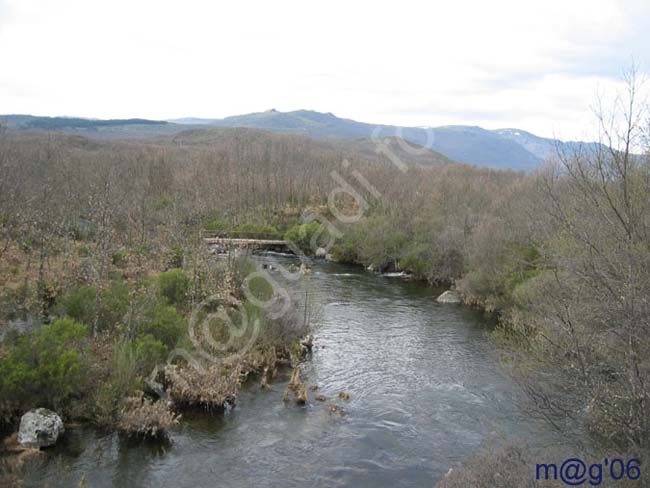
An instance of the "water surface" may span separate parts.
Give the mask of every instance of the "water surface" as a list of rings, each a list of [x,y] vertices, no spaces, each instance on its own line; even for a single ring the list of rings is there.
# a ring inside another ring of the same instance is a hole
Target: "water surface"
[[[238,406],[224,416],[188,415],[179,430],[174,433],[172,447],[127,442],[115,434],[104,436],[88,428],[71,429],[59,446],[47,453],[47,460],[30,473],[27,486],[74,487],[84,475],[88,487],[341,487],[412,487],[431,486],[451,468],[475,452],[486,439],[497,436],[544,439],[550,433],[517,406],[521,394],[500,368],[486,338],[487,321],[479,312],[461,306],[436,304],[432,289],[417,283],[407,283],[397,278],[382,277],[358,269],[320,262],[309,277],[310,301],[318,303],[316,346],[311,358],[305,363],[303,376],[331,400],[325,404],[313,401],[306,407],[285,404],[281,399],[290,372],[284,371],[269,391],[260,390],[256,384],[247,385],[238,397]],[[327,406],[332,402],[345,407],[346,418],[329,412]],[[338,392],[348,391],[352,398],[346,402],[335,398]]]

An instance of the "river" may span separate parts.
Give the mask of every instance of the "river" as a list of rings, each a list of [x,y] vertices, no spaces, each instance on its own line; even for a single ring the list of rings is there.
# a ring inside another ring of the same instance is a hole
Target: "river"
[[[170,446],[129,442],[115,434],[105,435],[87,427],[70,428],[61,443],[46,453],[46,459],[29,471],[26,486],[75,487],[84,476],[87,487],[342,487],[432,487],[451,467],[455,467],[491,438],[508,437],[543,439],[553,437],[546,426],[531,419],[519,405],[521,394],[500,367],[486,336],[490,324],[480,312],[461,306],[436,304],[432,288],[340,265],[318,262],[309,276],[310,301],[317,303],[315,350],[304,366],[304,378],[330,400],[325,403],[312,401],[305,407],[283,403],[282,397],[290,372],[285,370],[268,391],[260,390],[256,382],[244,386],[235,409],[223,415],[186,415]],[[332,402],[344,407],[348,414],[344,417],[327,409]],[[335,399],[340,391],[350,392],[349,401]]]

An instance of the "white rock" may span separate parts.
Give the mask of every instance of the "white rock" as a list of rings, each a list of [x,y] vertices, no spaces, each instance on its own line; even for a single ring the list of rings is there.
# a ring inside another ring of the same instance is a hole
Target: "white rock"
[[[23,446],[35,448],[46,447],[55,444],[61,434],[65,432],[64,424],[59,416],[54,412],[44,408],[39,408],[30,411],[23,415],[21,419],[18,435],[18,443]]]
[[[462,302],[460,295],[456,291],[448,290],[441,294],[436,300],[437,302],[442,303],[452,303],[456,304]]]

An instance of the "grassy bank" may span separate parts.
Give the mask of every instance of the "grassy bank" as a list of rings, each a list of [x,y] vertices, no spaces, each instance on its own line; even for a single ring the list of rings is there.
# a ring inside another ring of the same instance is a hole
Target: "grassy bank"
[[[199,407],[210,410],[223,408],[226,403],[234,403],[241,380],[251,373],[273,372],[280,363],[288,363],[300,350],[300,340],[307,332],[305,325],[291,312],[278,319],[270,319],[259,304],[273,295],[268,283],[259,278],[248,287],[252,294],[246,297],[242,289],[243,280],[256,269],[246,258],[218,259],[209,256],[206,248],[185,249],[181,260],[177,248],[167,252],[122,248],[112,254],[105,271],[105,280],[88,279],[86,272],[96,250],[91,242],[81,239],[49,243],[52,248],[65,248],[55,253],[50,252],[41,266],[30,266],[31,249],[17,242],[9,246],[0,263],[0,275],[5,277],[3,319],[6,323],[0,359],[1,420],[5,431],[14,430],[22,413],[34,407],[50,407],[66,419],[91,422],[99,427],[137,435],[162,436],[176,421],[176,413],[186,407]],[[251,330],[233,341],[230,336],[246,327]],[[164,385],[160,391],[151,388],[158,383]],[[210,337],[196,337],[197,330]]]

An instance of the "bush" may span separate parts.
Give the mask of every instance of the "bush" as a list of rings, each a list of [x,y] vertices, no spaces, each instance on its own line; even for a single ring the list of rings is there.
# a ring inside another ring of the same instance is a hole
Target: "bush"
[[[153,402],[144,396],[143,392],[138,392],[135,396],[129,397],[124,401],[125,405],[120,415],[117,425],[118,430],[126,435],[139,437],[144,439],[148,438],[153,439],[167,439],[168,435],[168,430],[179,422],[180,417],[172,412],[167,402],[160,400]]]
[[[126,250],[118,250],[112,253],[112,262],[114,266],[118,266],[118,267],[122,266],[125,262],[127,255],[127,254]]]
[[[151,371],[157,364],[161,364],[167,356],[169,351],[168,347],[162,342],[150,334],[146,334],[137,338],[133,345],[139,369],[145,374]]]
[[[71,291],[63,301],[63,307],[66,315],[78,322],[90,325],[92,324],[95,312],[96,302],[96,296],[97,292],[95,288],[90,286],[83,286]]]
[[[0,397],[13,399],[21,407],[30,408],[36,405],[45,405],[56,409],[60,404],[80,391],[83,377],[83,367],[81,355],[81,342],[87,333],[87,327],[73,320],[68,318],[57,320],[53,323],[42,328],[36,333],[19,337],[12,351],[0,361]]]
[[[270,225],[263,224],[245,223],[246,224],[241,224],[236,227],[232,230],[246,235],[244,237],[255,238],[280,239],[282,234],[278,231],[278,229]]]
[[[228,230],[230,227],[230,225],[223,221],[218,219],[211,219],[213,220],[208,220],[203,223],[203,228],[207,231],[217,232],[222,231]]]
[[[159,278],[159,288],[161,296],[165,298],[169,304],[176,305],[181,305],[185,303],[187,298],[187,294],[190,288],[191,283],[189,278],[179,269],[175,269],[161,274]]]
[[[118,323],[126,313],[129,303],[129,294],[131,289],[128,284],[121,280],[114,280],[109,288],[100,293],[100,307],[98,317],[98,326],[99,330],[106,330],[112,327]],[[63,310],[67,316],[77,321],[87,325],[92,325],[94,321],[97,303],[97,292],[95,288],[90,286],[83,286],[71,291],[63,301]]]
[[[318,237],[322,230],[321,224],[315,221],[304,224],[295,224],[290,230],[285,233],[285,239],[297,246],[305,252],[313,252],[316,250],[313,248],[318,246],[318,242],[312,242],[315,236]]]
[[[115,346],[110,375],[93,393],[90,403],[90,417],[95,424],[102,427],[113,427],[124,398],[141,385],[137,376],[138,368],[136,351],[131,342],[120,340]]]
[[[365,235],[364,229],[362,229],[362,223],[360,223],[345,230],[343,234],[332,247],[331,252],[335,260],[348,263],[361,263],[361,258],[360,254],[361,248],[361,242],[363,242]]]
[[[145,320],[139,325],[138,330],[139,335],[145,335],[149,334],[170,348],[174,347],[181,336],[186,327],[185,320],[173,306],[162,304],[155,304],[148,309],[145,314]]]
[[[99,317],[99,326],[100,330],[105,330],[118,324],[125,315],[128,309],[130,298],[131,287],[123,280],[119,279],[112,282],[111,286],[107,289],[101,292],[101,302]]]
[[[531,487],[539,486],[535,479],[534,474],[531,475],[531,466],[535,465],[534,458],[527,449],[511,445],[500,448],[486,448],[460,468],[453,469],[441,480],[436,484],[436,488],[464,488],[468,487],[477,488],[512,487]]]
[[[429,278],[432,274],[432,267],[436,257],[433,251],[433,246],[414,243],[410,243],[401,261],[401,265],[403,269],[410,271],[420,278]]]

